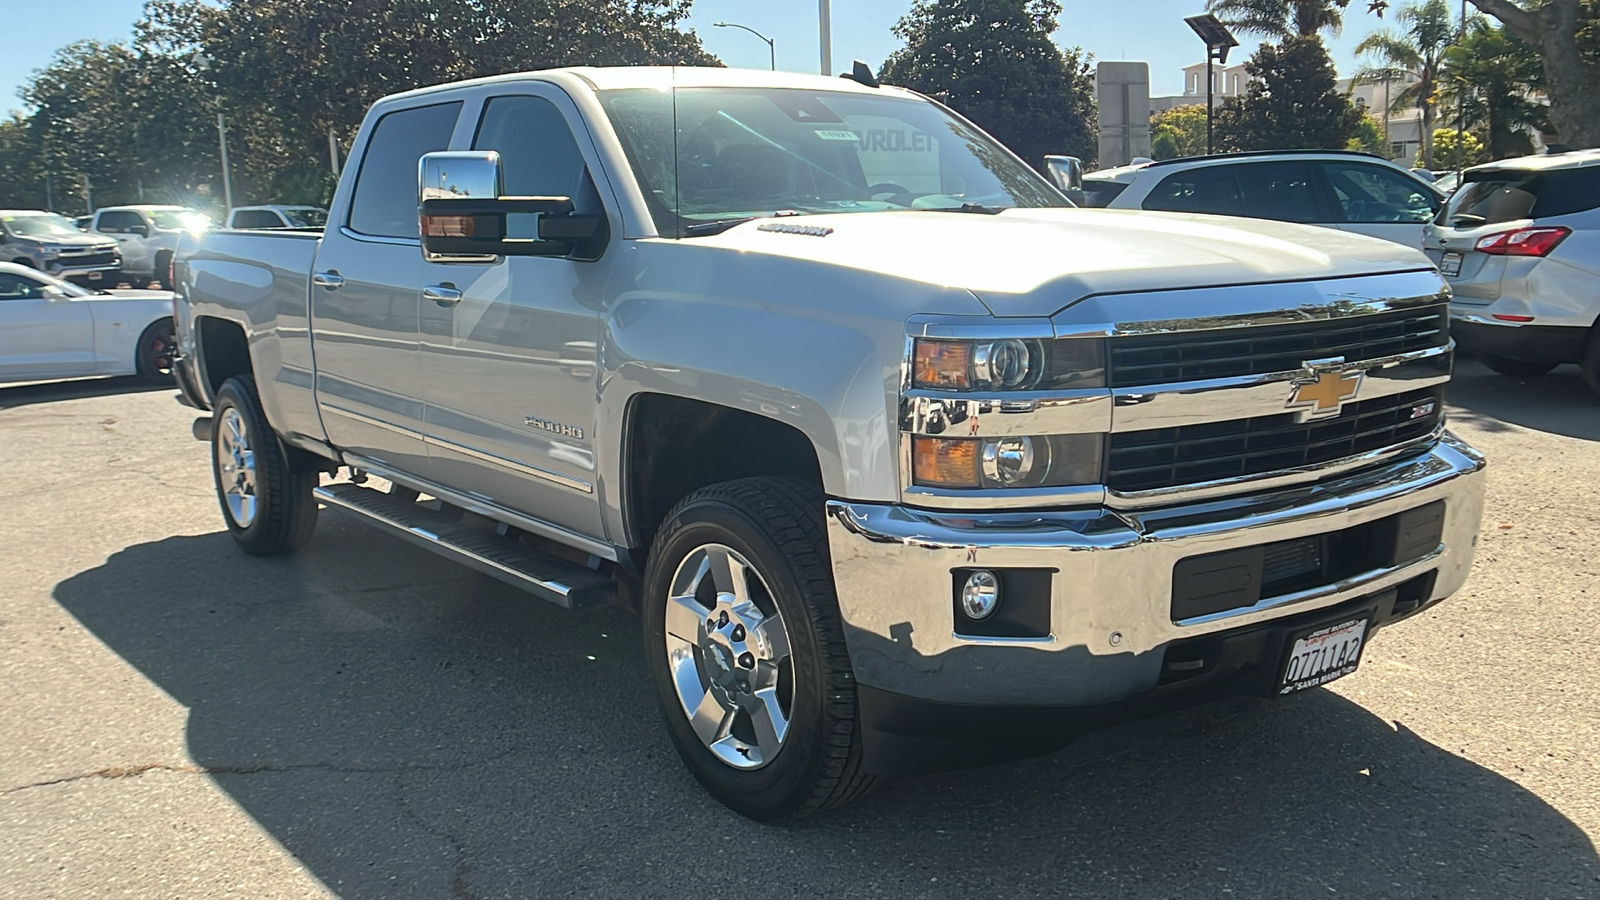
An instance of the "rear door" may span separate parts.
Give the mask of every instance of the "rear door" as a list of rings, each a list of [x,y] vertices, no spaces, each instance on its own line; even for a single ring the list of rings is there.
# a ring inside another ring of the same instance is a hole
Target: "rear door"
[[[419,477],[427,471],[427,454],[422,436],[423,408],[421,397],[418,316],[422,270],[417,211],[419,160],[424,153],[447,149],[463,104],[459,101],[441,102],[421,98],[411,104],[390,106],[375,122],[357,168],[346,173],[355,179],[335,228],[331,222],[317,253],[310,288],[318,406],[329,438],[334,446]]]
[[[421,306],[423,380],[431,470],[436,481],[580,534],[600,537],[600,505],[595,492],[595,413],[597,409],[597,341],[610,256],[596,258],[508,257],[486,262],[424,262],[422,285],[442,302],[425,297]],[[568,196],[580,214],[606,214],[590,172],[601,171],[581,116],[564,93],[550,85],[528,82],[487,88],[469,148],[500,153],[505,196]]]
[[[47,297],[43,283],[21,274],[0,271],[0,380],[15,381],[89,375],[96,373],[92,316],[86,303],[73,301],[63,296]]]
[[[1418,249],[1422,248],[1424,225],[1436,215],[1440,207],[1440,199],[1435,191],[1411,176],[1380,165],[1355,161],[1329,161],[1314,164],[1323,176],[1341,230],[1378,237]]]

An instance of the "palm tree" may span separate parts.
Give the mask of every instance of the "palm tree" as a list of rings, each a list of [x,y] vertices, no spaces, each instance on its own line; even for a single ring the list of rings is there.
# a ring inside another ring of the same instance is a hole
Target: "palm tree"
[[[1519,38],[1516,34],[1481,17],[1471,20],[1465,40],[1445,52],[1441,80],[1441,107],[1446,110],[1464,110],[1467,127],[1480,130],[1493,160],[1532,153],[1531,132],[1545,120],[1549,110],[1534,98],[1543,88],[1543,70],[1537,48]]]
[[[1338,34],[1342,25],[1342,17],[1351,0],[1208,0],[1207,9],[1218,16],[1226,26],[1244,33],[1261,35],[1274,40],[1294,36],[1314,37],[1324,30],[1334,35]]]
[[[1426,0],[1400,8],[1395,18],[1400,28],[1380,30],[1369,35],[1354,49],[1357,55],[1376,61],[1356,75],[1357,79],[1369,83],[1382,81],[1398,72],[1407,74],[1417,81],[1395,94],[1390,103],[1391,112],[1410,107],[1421,110],[1422,126],[1422,162],[1424,168],[1433,168],[1432,140],[1436,117],[1440,71],[1446,50],[1454,43],[1456,32],[1446,0]]]

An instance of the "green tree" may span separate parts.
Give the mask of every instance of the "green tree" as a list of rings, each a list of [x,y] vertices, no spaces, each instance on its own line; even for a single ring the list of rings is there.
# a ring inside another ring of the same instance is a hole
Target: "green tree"
[[[1399,28],[1380,30],[1369,35],[1356,46],[1355,54],[1373,59],[1376,64],[1358,73],[1357,79],[1368,82],[1380,81],[1398,71],[1410,74],[1417,82],[1393,94],[1390,111],[1413,107],[1421,111],[1423,131],[1421,158],[1424,169],[1433,167],[1433,153],[1431,136],[1435,126],[1440,71],[1446,49],[1452,45],[1457,35],[1446,0],[1425,0],[1425,2],[1405,6],[1395,15]]]
[[[1202,155],[1206,152],[1207,117],[1204,105],[1191,104],[1168,109],[1152,117],[1151,123],[1152,157],[1159,160]]]
[[[1208,0],[1207,8],[1229,27],[1242,33],[1260,35],[1274,40],[1294,36],[1315,37],[1325,30],[1336,36],[1341,31],[1344,13],[1351,0]]]
[[[880,79],[930,95],[974,121],[1032,165],[1041,167],[1045,154],[1070,154],[1091,162],[1097,153],[1092,74],[1081,48],[1063,52],[1051,39],[1061,7],[1055,0],[917,0],[909,13],[898,22],[893,32],[906,43],[882,65]]]
[[[1466,125],[1486,143],[1489,157],[1497,159],[1533,153],[1531,131],[1542,124],[1549,111],[1532,96],[1543,87],[1543,71],[1537,49],[1511,32],[1480,17],[1470,23],[1465,40],[1445,52],[1441,86],[1441,105],[1447,120],[1454,118],[1456,109],[1464,111]],[[1442,162],[1450,163],[1452,158],[1436,151]]]
[[[1494,17],[1514,34],[1539,50],[1549,104],[1549,118],[1569,145],[1579,147],[1600,147],[1600,71],[1600,3],[1595,0],[1470,0],[1478,9]]]
[[[1302,149],[1343,149],[1356,134],[1363,116],[1336,87],[1336,75],[1331,59],[1320,41],[1314,37],[1286,37],[1280,45],[1263,44],[1245,66],[1253,78],[1243,98],[1230,98],[1218,113],[1214,124],[1219,145],[1231,150]]]
[[[1389,158],[1391,148],[1385,136],[1382,123],[1367,112],[1363,112],[1355,133],[1348,141],[1345,149],[1368,153]]]
[[[1436,159],[1440,164],[1455,168],[1475,165],[1489,161],[1490,155],[1480,140],[1470,131],[1460,132],[1452,128],[1439,128],[1433,135]],[[1462,133],[1465,137],[1464,141],[1457,139]]]

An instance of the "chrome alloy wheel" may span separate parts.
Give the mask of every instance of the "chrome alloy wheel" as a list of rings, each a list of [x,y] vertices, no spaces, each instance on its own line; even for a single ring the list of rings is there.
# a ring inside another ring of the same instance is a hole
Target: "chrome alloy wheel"
[[[214,447],[215,464],[218,472],[218,483],[223,493],[230,517],[238,528],[248,528],[255,519],[257,510],[257,477],[255,459],[244,421],[237,408],[229,407],[223,411]]]
[[[789,638],[773,597],[759,573],[741,554],[726,545],[710,544],[695,548],[677,567],[666,602],[665,633],[667,659],[680,704],[694,732],[705,746],[723,762],[737,769],[756,769],[774,760],[784,741],[792,713],[794,677]]]

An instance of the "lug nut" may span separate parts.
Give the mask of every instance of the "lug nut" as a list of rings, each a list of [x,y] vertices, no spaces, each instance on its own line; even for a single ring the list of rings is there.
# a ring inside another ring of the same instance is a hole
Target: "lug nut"
[[[729,620],[728,614],[725,610],[718,613],[717,621],[719,627],[727,624]]]
[[[744,641],[746,635],[744,627],[741,625],[736,625],[731,634],[731,639],[736,642]]]
[[[752,653],[747,652],[738,656],[738,661],[741,667],[746,668],[753,668],[755,664],[755,660]]]

